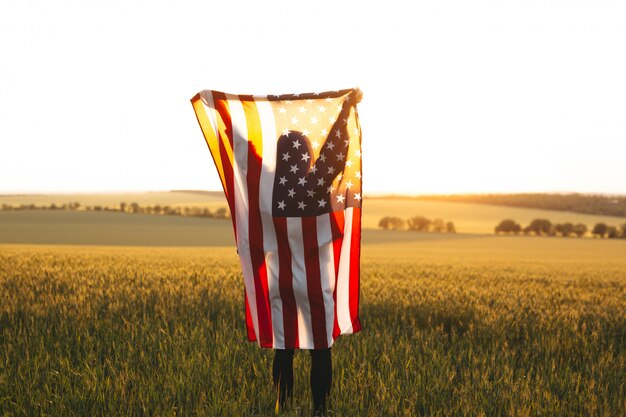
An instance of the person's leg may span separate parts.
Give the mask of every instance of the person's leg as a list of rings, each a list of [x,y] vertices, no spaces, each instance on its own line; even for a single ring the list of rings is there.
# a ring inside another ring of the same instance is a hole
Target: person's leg
[[[287,401],[291,402],[294,382],[293,373],[293,365],[294,349],[275,349],[275,353],[273,363],[273,373],[272,371],[274,386],[279,395],[277,400],[280,408],[285,408]]]
[[[311,358],[311,363],[310,382],[314,405],[314,411],[320,415],[326,412],[326,402],[327,398],[330,394],[332,382],[332,369],[331,348],[319,349],[310,350]]]

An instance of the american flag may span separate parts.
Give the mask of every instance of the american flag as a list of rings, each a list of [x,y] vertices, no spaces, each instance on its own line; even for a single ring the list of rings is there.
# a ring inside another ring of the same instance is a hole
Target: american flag
[[[359,296],[361,214],[361,134],[356,105],[361,96],[358,88],[329,92],[259,96],[230,94],[208,90],[201,91],[191,100],[199,123],[215,163],[231,213],[236,243],[244,277],[247,338],[263,347],[281,349],[318,349],[330,347],[339,335],[359,332],[361,328],[358,316]]]

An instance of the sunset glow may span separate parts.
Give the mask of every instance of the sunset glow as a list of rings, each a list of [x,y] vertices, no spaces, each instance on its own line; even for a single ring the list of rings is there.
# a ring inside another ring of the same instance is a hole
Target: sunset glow
[[[292,2],[182,2],[11,2],[0,6],[0,38],[4,40],[0,64],[0,193],[129,191],[183,189],[220,189],[219,179],[188,100],[204,88],[243,94],[273,94],[322,91],[358,87],[365,93],[359,111],[363,135],[363,192],[403,194],[570,191],[626,194],[626,100],[626,57],[623,53],[625,5],[612,2],[535,1],[508,3],[481,0],[477,2],[449,1],[416,4],[400,3],[388,7],[360,2],[321,2],[297,5]]]

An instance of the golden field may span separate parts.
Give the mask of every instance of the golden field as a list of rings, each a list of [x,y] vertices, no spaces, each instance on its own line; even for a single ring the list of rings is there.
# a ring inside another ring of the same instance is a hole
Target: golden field
[[[333,349],[334,375],[331,416],[622,416],[626,405],[626,242],[513,237],[444,237],[417,233],[420,239],[393,244],[394,232],[382,232],[375,243],[363,243],[360,313],[364,330],[359,334],[340,338]],[[272,416],[275,396],[270,383],[271,353],[245,341],[242,276],[233,247],[141,247],[25,245],[0,245],[0,415],[190,416]],[[295,363],[295,405],[285,416],[309,416],[310,398],[308,387],[308,355],[298,354]]]

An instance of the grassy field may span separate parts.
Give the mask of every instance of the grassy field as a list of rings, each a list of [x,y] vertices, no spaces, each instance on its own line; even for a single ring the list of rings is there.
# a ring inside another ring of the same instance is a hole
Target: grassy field
[[[624,218],[605,216],[584,215],[574,213],[462,203],[397,199],[366,198],[363,207],[363,228],[376,229],[381,218],[387,216],[397,216],[405,219],[418,215],[422,215],[432,219],[439,218],[454,222],[458,232],[465,233],[491,234],[498,223],[503,219],[510,218],[523,225],[528,225],[534,218],[545,218],[555,223],[569,222],[586,224],[590,229],[597,223],[602,222],[616,226],[625,222]],[[117,194],[83,194],[49,195],[0,196],[0,205],[5,204],[16,205],[25,204],[48,205],[53,203],[58,205],[75,201],[84,205],[118,206],[120,202],[136,202],[141,205],[162,205],[196,207],[207,207],[212,210],[228,206],[221,193],[201,194],[185,192],[153,192],[151,193]],[[0,210],[0,216],[4,214]]]
[[[16,211],[0,211],[0,243],[70,244],[77,245],[118,245],[159,246],[221,246],[234,245],[233,228],[230,220],[199,218],[176,216],[165,216],[108,212],[56,210],[20,210]]]
[[[493,226],[507,216],[523,224],[541,216],[554,222],[619,223],[617,218],[449,202],[371,199],[365,201],[364,216],[361,300],[362,334],[340,338],[334,348],[334,383],[331,416],[626,416],[626,240],[493,236]],[[23,210],[0,212],[0,416],[168,416],[273,416],[274,394],[270,382],[271,352],[245,342],[242,279],[229,220],[107,212]],[[222,194],[164,193],[0,197],[0,204],[60,204],[78,200],[82,205],[115,205],[122,201],[153,205],[225,207]],[[455,221],[459,234],[376,231],[379,218],[390,215],[407,218],[416,214]],[[285,416],[309,416],[308,354],[296,354],[296,404]]]
[[[331,416],[622,416],[626,405],[626,242],[538,238],[513,238],[489,236],[415,234],[412,241],[397,242],[398,234],[379,232],[363,248],[361,298],[362,334],[341,337],[333,348],[334,376]],[[196,248],[0,245],[0,416],[44,415],[135,416],[272,416],[275,396],[270,383],[271,352],[245,342],[242,277],[233,247]],[[300,352],[295,359],[295,405],[285,416],[309,416],[308,356]]]

